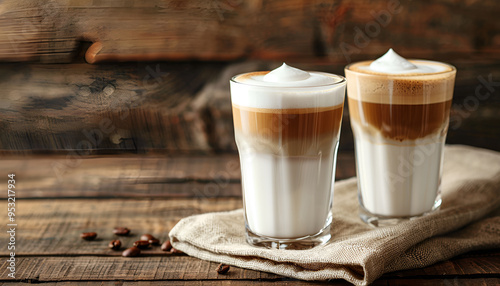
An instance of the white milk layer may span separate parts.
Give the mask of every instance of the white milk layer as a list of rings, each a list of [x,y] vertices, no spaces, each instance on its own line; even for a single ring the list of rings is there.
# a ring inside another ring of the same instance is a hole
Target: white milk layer
[[[250,229],[258,235],[275,238],[298,238],[315,234],[324,228],[331,218],[330,211],[331,207],[330,203],[333,196],[333,188],[335,167],[334,162],[334,154],[311,157],[276,156],[271,154],[255,153],[244,153],[240,151],[240,155],[244,201],[247,222]]]
[[[419,215],[431,211],[435,205],[440,188],[440,182],[443,152],[445,137],[438,137],[418,140],[397,144],[380,136],[376,138],[362,131],[356,122],[350,121],[354,132],[357,167],[358,182],[364,208],[373,214],[394,217],[402,217]]]

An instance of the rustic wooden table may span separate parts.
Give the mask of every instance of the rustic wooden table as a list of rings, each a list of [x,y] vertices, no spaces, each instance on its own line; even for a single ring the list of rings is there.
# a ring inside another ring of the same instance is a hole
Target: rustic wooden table
[[[287,278],[278,275],[233,267],[227,275],[218,275],[215,269],[218,264],[201,260],[182,254],[172,254],[163,252],[157,247],[144,251],[140,257],[126,258],[121,256],[121,252],[108,249],[107,244],[115,237],[112,231],[115,226],[126,226],[132,230],[130,236],[120,238],[125,246],[129,246],[144,233],[151,233],[163,241],[167,239],[168,232],[181,218],[194,214],[235,209],[241,207],[239,162],[236,155],[192,156],[171,157],[152,155],[81,157],[69,155],[43,155],[32,157],[3,157],[0,169],[7,183],[7,173],[16,173],[16,277],[14,281],[28,283],[43,283],[47,285],[71,285],[80,282],[87,284],[112,285],[158,285],[171,284],[246,285],[250,284],[271,285],[286,285],[323,284],[327,282],[306,282]],[[376,285],[500,285],[500,250],[470,253],[424,268],[386,274],[373,284]],[[337,180],[354,175],[354,155],[340,153],[338,160]],[[7,278],[7,237],[2,230],[0,281],[6,284],[14,280]],[[80,238],[80,232],[94,231],[98,233],[96,241],[85,241]],[[347,285],[346,281],[336,280],[329,283]]]

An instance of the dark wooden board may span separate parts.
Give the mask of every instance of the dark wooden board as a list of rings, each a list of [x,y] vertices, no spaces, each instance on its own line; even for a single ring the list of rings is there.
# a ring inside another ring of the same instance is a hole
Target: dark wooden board
[[[18,198],[63,198],[96,197],[108,198],[114,197],[149,198],[192,198],[241,197],[241,177],[238,155],[228,155],[202,156],[121,155],[93,156],[75,158],[61,155],[4,156],[0,165],[1,174],[15,173],[20,190]],[[355,175],[355,165],[353,152],[347,152],[338,154],[336,176],[337,180],[348,178]]]
[[[310,285],[353,285],[347,282],[335,280],[326,282],[316,282],[301,281],[285,279],[279,280],[229,280],[231,281],[219,280],[175,281],[120,281],[119,285],[128,286],[167,285],[165,284],[176,286],[190,286],[197,285],[220,286],[235,285],[239,286],[248,285],[280,286],[287,285],[293,286]],[[430,286],[447,286],[451,285],[470,286],[481,286],[498,285],[500,282],[500,278],[457,278],[439,279],[403,279],[399,280],[389,279],[379,279],[371,285],[409,286],[407,285]],[[79,285],[91,285],[112,286],[117,285],[117,282],[107,281],[78,281]],[[44,282],[43,285],[50,286],[61,286],[74,285],[74,282]],[[29,283],[19,283],[19,285],[32,285]],[[6,282],[0,284],[1,285],[10,285],[10,283]]]
[[[343,62],[380,54],[393,46],[399,51],[411,53],[418,57],[444,59],[458,55],[467,56],[474,53],[481,55],[497,55],[500,49],[497,36],[500,26],[496,18],[500,11],[499,5],[493,0],[475,2],[442,0],[422,3],[418,1],[330,1],[280,0],[266,1],[216,0],[212,1],[194,0],[187,1],[167,0],[141,1],[137,0],[119,1],[61,1],[7,0],[0,3],[0,59],[7,61],[69,62],[86,42],[92,43],[85,56],[88,62],[172,59],[210,59],[223,60],[247,57],[262,58],[272,58],[323,57]]]
[[[39,152],[59,152],[76,155],[116,153],[124,152],[143,153],[157,150],[166,153],[192,153],[236,152],[233,130],[229,86],[229,80],[234,74],[258,70],[268,70],[278,66],[280,62],[251,62],[236,63],[166,62],[89,65],[84,63],[51,65],[31,64],[0,64],[0,151]],[[448,143],[473,145],[500,151],[498,125],[500,121],[500,87],[496,86],[500,79],[500,61],[486,58],[473,60],[456,60],[452,62],[458,69],[455,92],[451,113]],[[317,70],[342,74],[344,65],[336,64],[330,61],[291,61],[292,65],[308,70]],[[353,150],[353,138],[346,104],[341,134],[340,151]],[[492,86],[485,87],[483,81],[494,81]]]
[[[158,149],[171,150],[178,152],[211,152],[206,137],[206,126],[202,108],[193,105],[198,91],[217,74],[222,65],[217,63],[196,64],[192,63],[139,63],[124,65],[108,65],[94,66],[82,63],[64,65],[24,65],[8,64],[0,65],[0,98],[3,102],[0,106],[0,149],[41,151],[48,150],[77,150],[79,155],[89,154],[98,149],[104,152],[113,150],[135,152]]]
[[[166,255],[159,257],[136,257],[132,258],[114,257],[104,257],[87,255],[83,257],[25,257],[19,258],[18,275],[19,279],[28,280],[48,281],[107,280],[151,281],[158,280],[214,280],[218,279],[229,280],[235,280],[282,279],[282,276],[263,272],[249,270],[233,267],[228,275],[218,275],[215,269],[219,263],[209,262],[186,256],[171,257]],[[2,269],[1,278],[5,277],[6,270]]]
[[[286,278],[278,275],[233,267],[228,275],[218,275],[214,270],[217,264],[182,255],[168,254],[156,249],[144,251],[140,257],[132,258],[121,257],[119,253],[106,248],[108,241],[115,238],[111,231],[114,226],[127,226],[133,230],[129,237],[121,238],[125,245],[130,244],[143,233],[150,233],[164,240],[168,232],[179,219],[189,215],[213,211],[231,210],[241,206],[241,200],[233,198],[221,198],[208,200],[195,199],[157,200],[120,199],[104,200],[97,199],[85,200],[20,200],[17,218],[19,226],[16,235],[17,257],[16,280],[33,283],[60,282],[74,283],[78,281],[96,282],[105,281],[123,281],[133,283],[140,281],[149,283],[157,280],[159,284],[173,281],[177,283],[204,281],[215,283],[219,280],[233,281],[239,283],[287,283],[291,285],[303,285],[308,283]],[[375,285],[457,285],[473,285],[469,283],[492,283],[498,281],[497,276],[500,270],[499,250],[466,254],[428,267],[385,274]],[[0,252],[0,281],[6,282],[6,252],[3,248]],[[83,241],[78,234],[85,231],[98,231],[98,239],[94,241]],[[348,285],[342,281],[333,281],[342,285]],[[311,285],[324,284],[314,281]],[[3,236],[0,243],[5,243]]]
[[[216,280],[174,280],[152,281],[148,280],[142,281],[122,281],[118,282],[112,281],[78,281],[78,285],[95,285],[106,286],[108,285],[113,286],[117,285],[130,286],[147,286],[151,285],[155,286],[160,285],[165,285],[182,286],[187,285],[191,286],[195,285],[200,286],[223,286],[234,285],[238,286],[251,285],[278,286],[289,285],[293,286],[310,285],[353,285],[344,281],[320,282],[313,282],[301,281],[283,278],[277,279],[268,279],[248,280],[249,279],[233,280],[220,278]],[[43,285],[52,286],[74,285],[75,282],[43,282]],[[30,283],[26,283],[20,282],[19,285],[33,285]],[[0,283],[0,285],[9,285],[8,281],[3,283]],[[33,279],[34,283],[40,283],[34,280]],[[433,284],[437,286],[441,284]],[[467,286],[471,284],[463,284]]]
[[[273,282],[286,281],[293,285],[309,284],[314,285],[327,283],[322,281],[311,282],[299,281],[274,274],[232,267],[227,275],[218,275],[215,269],[219,263],[209,262],[186,256],[180,257],[145,257],[123,258],[86,256],[84,257],[25,257],[19,258],[19,268],[16,280],[36,282],[63,281],[113,281],[117,280],[130,281],[143,281],[147,282],[158,281],[198,281],[225,280],[231,281],[231,284],[240,280],[247,282]],[[472,269],[468,268],[465,273],[458,274],[453,271],[441,273],[437,275],[415,276],[410,273],[406,275],[398,277],[386,275],[379,280],[375,281],[373,285],[483,285],[481,284],[461,284],[469,282],[491,282],[500,281],[500,278],[488,278],[488,274],[476,273]],[[340,285],[351,285],[345,281],[333,280]],[[6,277],[6,270],[2,269],[0,273],[1,277]],[[8,279],[1,279],[0,281],[5,281]]]
[[[142,234],[150,233],[162,241],[168,240],[168,232],[181,218],[194,214],[238,209],[242,207],[241,198],[187,199],[159,199],[145,198],[143,199],[84,199],[62,200],[53,199],[49,200],[17,200],[16,219],[18,226],[16,233],[16,256],[77,256],[86,255],[109,256],[121,256],[121,252],[108,249],[108,243],[114,239],[121,239],[124,248],[132,246],[135,241],[139,240]],[[127,227],[132,231],[128,236],[118,237],[113,234],[113,229],[120,226]],[[166,256],[158,247],[154,247],[144,251],[145,256]],[[81,232],[97,232],[97,238],[93,241],[86,241],[80,238]],[[0,250],[0,255],[6,255],[10,253],[6,247]],[[0,241],[5,242],[6,237],[2,236]]]

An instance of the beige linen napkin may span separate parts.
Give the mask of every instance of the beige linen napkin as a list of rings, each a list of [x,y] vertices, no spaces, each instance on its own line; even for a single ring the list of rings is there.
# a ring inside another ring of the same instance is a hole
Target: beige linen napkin
[[[445,150],[444,172],[442,183],[442,193],[443,203],[440,210],[432,214],[389,227],[373,228],[362,222],[358,216],[357,186],[355,177],[335,183],[332,231],[331,243],[308,250],[275,250],[252,247],[245,242],[243,210],[225,212],[196,215],[183,219],[173,228],[169,234],[174,247],[192,256],[207,260],[234,265],[239,267],[274,273],[290,277],[307,280],[343,279],[358,285],[369,284],[386,272],[423,267],[472,250],[498,248],[500,245],[500,153],[466,146],[447,146]]]

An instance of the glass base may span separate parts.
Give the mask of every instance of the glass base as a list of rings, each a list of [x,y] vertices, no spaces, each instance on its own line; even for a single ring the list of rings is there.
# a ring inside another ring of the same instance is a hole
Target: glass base
[[[438,196],[431,210],[428,212],[423,213],[418,215],[403,217],[384,216],[382,215],[372,214],[361,205],[360,204],[359,211],[359,215],[362,220],[366,223],[374,227],[378,227],[391,226],[396,225],[402,222],[421,217],[432,213],[435,211],[439,210],[442,201],[440,196]]]
[[[304,250],[313,248],[319,245],[327,244],[331,238],[330,228],[331,226],[331,219],[327,226],[318,233],[314,235],[291,239],[275,238],[261,236],[254,233],[246,226],[246,239],[249,244],[253,246],[266,248],[271,249],[279,249],[300,250]]]

